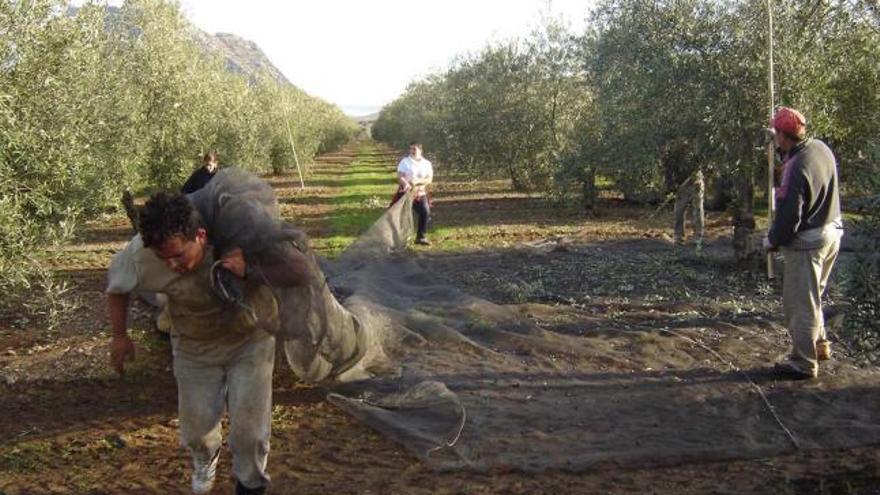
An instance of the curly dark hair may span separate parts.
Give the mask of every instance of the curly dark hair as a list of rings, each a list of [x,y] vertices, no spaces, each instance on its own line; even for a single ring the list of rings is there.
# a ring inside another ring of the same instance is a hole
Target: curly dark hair
[[[183,194],[167,192],[154,193],[146,203],[140,215],[139,229],[145,247],[157,247],[176,235],[180,235],[189,240],[194,240],[198,229],[204,227],[198,212]]]

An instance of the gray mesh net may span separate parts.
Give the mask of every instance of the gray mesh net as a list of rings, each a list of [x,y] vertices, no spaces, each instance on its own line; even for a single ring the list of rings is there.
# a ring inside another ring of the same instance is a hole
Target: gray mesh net
[[[501,306],[463,292],[432,275],[404,247],[413,234],[412,197],[403,197],[333,262],[324,262],[322,271],[303,234],[280,222],[270,186],[241,171],[223,170],[195,201],[209,223],[209,231],[225,233],[219,244],[243,246],[250,256],[295,246],[311,258],[315,275],[307,287],[277,291],[283,318],[281,336],[288,363],[300,379],[328,386],[330,401],[398,443],[437,469],[579,470],[602,465],[651,466],[697,461],[763,457],[799,448],[832,448],[871,444],[880,441],[880,395],[873,391],[878,374],[852,374],[844,387],[774,389],[766,393],[738,370],[737,357],[762,344],[760,329],[731,326],[716,344],[733,362],[715,359],[721,355],[696,341],[704,329],[679,328],[676,332],[592,332],[581,336],[541,330],[516,307]],[[653,360],[648,367],[642,359],[649,349]],[[602,362],[615,371],[602,371]]]

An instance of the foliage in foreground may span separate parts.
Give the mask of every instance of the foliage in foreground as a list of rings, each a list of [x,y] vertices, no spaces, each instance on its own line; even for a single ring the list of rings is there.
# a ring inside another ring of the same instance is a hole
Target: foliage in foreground
[[[277,170],[293,162],[292,145],[299,161],[307,162],[317,153],[342,145],[356,132],[356,127],[338,108],[260,74],[250,78],[226,71],[223,60],[206,52],[196,41],[194,28],[187,23],[176,4],[160,0],[129,0],[118,10],[88,4],[72,14],[63,0],[0,1],[0,292],[6,305],[46,274],[39,275],[40,251],[69,238],[78,222],[115,206],[122,189],[177,188],[196,165],[199,152],[217,149],[225,163],[260,171]]]

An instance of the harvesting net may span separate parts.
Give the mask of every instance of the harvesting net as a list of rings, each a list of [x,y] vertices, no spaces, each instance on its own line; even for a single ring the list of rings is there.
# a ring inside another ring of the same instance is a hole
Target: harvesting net
[[[763,457],[799,448],[839,448],[880,443],[880,397],[875,388],[877,373],[852,374],[817,388],[784,388],[766,393],[716,357],[729,356],[734,366],[748,368],[748,357],[756,347],[766,345],[758,329],[732,326],[712,342],[718,352],[697,341],[706,328],[678,328],[676,333],[647,331],[564,334],[542,330],[515,307],[502,306],[465,293],[435,277],[404,249],[413,229],[412,198],[404,196],[336,260],[324,263],[307,288],[277,291],[284,318],[281,334],[289,365],[303,379],[327,385],[331,402],[400,444],[436,469],[580,470],[607,463],[638,467],[697,461]],[[265,204],[268,185],[245,175],[219,173],[205,197],[218,208],[203,207],[210,229],[234,233],[222,242],[244,246],[257,256],[267,249],[286,249],[291,240],[319,267],[302,234],[280,222],[273,200]],[[249,229],[232,229],[245,218]]]

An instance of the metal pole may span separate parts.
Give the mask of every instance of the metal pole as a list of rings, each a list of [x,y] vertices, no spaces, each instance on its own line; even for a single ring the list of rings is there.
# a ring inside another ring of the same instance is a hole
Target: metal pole
[[[290,144],[294,157],[301,184],[301,189],[304,190],[304,183],[302,171],[298,159],[297,155],[290,125],[289,121],[285,119],[287,126],[288,135]]]
[[[772,120],[775,108],[774,85],[773,40],[773,27],[772,0],[766,0],[768,19],[768,44],[767,61],[768,65],[769,109],[768,123]],[[772,138],[767,145],[768,175],[767,189],[768,205],[768,225],[772,225],[775,213],[774,174],[774,141]],[[768,252],[766,256],[767,270],[768,279],[774,279],[773,254]]]
[[[295,144],[291,129],[290,122],[285,114],[285,120],[290,146],[292,150],[300,181],[301,186],[301,190],[305,190],[303,175],[295,148]],[[286,110],[290,110],[289,94],[283,92],[282,99]]]

